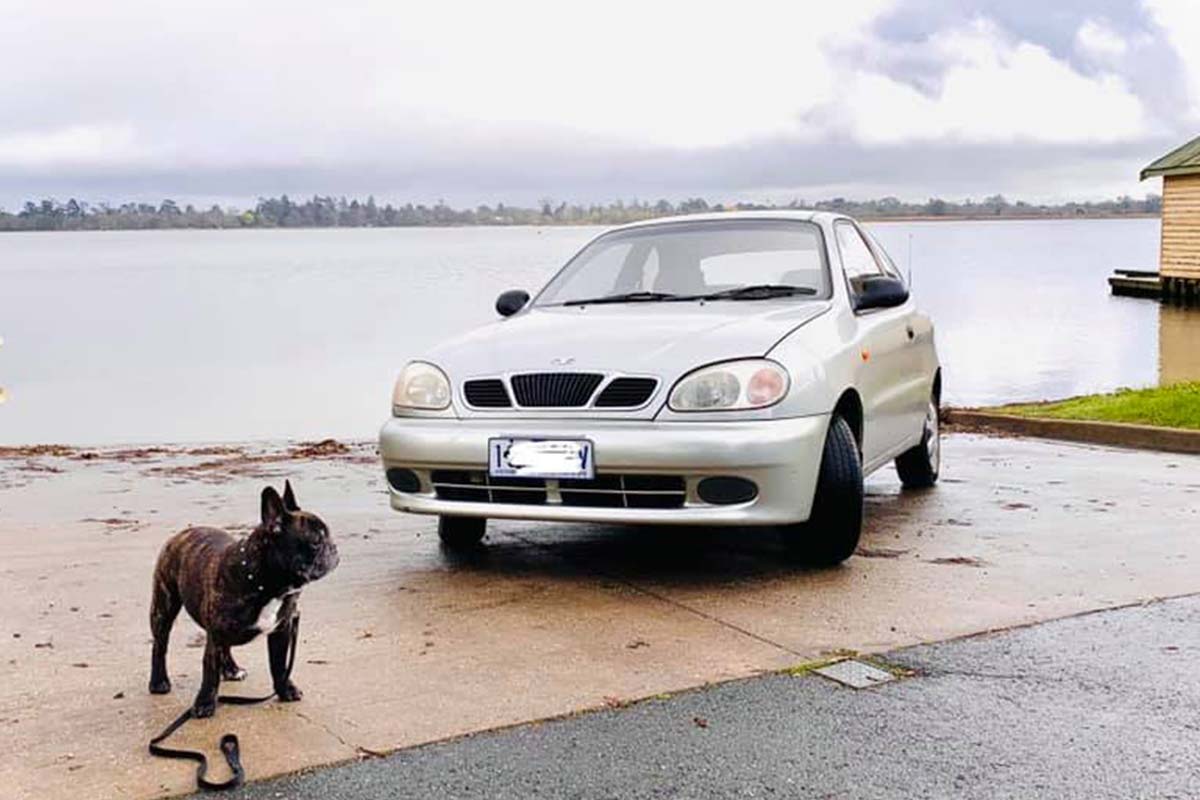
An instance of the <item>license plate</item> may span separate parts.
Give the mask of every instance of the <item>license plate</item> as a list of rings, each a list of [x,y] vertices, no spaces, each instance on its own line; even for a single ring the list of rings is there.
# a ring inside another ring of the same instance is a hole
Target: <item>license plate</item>
[[[493,477],[519,477],[565,479],[590,479],[594,477],[593,451],[592,443],[587,440],[495,438],[489,440],[489,475]]]

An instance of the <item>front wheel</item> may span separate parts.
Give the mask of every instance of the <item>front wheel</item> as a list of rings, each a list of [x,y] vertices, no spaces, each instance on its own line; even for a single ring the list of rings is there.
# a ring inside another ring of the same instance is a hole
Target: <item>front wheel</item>
[[[895,459],[895,465],[904,488],[915,489],[930,488],[937,482],[940,468],[940,426],[939,409],[937,399],[933,396],[928,404],[921,441]]]
[[[486,518],[480,517],[466,517],[442,515],[438,517],[438,534],[441,541],[447,549],[455,551],[467,550],[477,547],[482,540],[486,529]]]
[[[863,506],[863,478],[860,454],[852,430],[844,418],[836,415],[831,421],[825,442],[811,514],[807,522],[786,526],[783,531],[787,544],[804,562],[819,566],[831,566],[841,563],[853,554],[858,544],[861,533]]]

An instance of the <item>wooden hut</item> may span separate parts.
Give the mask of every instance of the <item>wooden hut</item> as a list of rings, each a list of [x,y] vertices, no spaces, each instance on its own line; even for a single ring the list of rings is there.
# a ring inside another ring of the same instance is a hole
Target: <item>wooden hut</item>
[[[1163,297],[1200,303],[1200,136],[1153,162],[1141,171],[1141,179],[1158,176],[1163,178],[1160,271]]]

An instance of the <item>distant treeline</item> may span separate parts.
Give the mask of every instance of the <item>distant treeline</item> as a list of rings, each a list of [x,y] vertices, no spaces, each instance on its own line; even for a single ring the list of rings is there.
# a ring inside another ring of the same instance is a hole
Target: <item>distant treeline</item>
[[[64,203],[51,199],[27,203],[16,213],[0,211],[0,231],[109,230],[187,228],[369,227],[493,225],[612,225],[663,216],[711,211],[810,208],[839,212],[865,219],[910,218],[1020,218],[1100,217],[1153,214],[1161,212],[1161,196],[1150,194],[1140,200],[1127,196],[1107,201],[1048,205],[1009,201],[1000,194],[978,201],[953,202],[935,197],[923,203],[905,203],[893,197],[863,201],[838,198],[810,203],[797,199],[786,205],[768,205],[749,203],[711,204],[697,197],[674,203],[664,199],[653,203],[639,201],[584,205],[546,200],[535,208],[481,205],[472,209],[455,209],[441,202],[433,205],[379,205],[372,196],[364,200],[317,196],[297,203],[286,196],[259,199],[253,210],[239,210],[215,205],[205,210],[166,199],[157,205],[147,203],[93,204],[72,199]]]

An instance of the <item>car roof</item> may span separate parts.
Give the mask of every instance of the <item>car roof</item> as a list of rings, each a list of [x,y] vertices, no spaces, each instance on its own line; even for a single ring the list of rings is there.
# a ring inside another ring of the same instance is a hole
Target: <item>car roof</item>
[[[847,219],[845,215],[830,212],[800,209],[772,209],[770,210],[725,211],[668,216],[639,221],[619,226],[611,229],[617,231],[684,222],[724,222],[740,220],[786,220],[825,223],[838,219]]]

